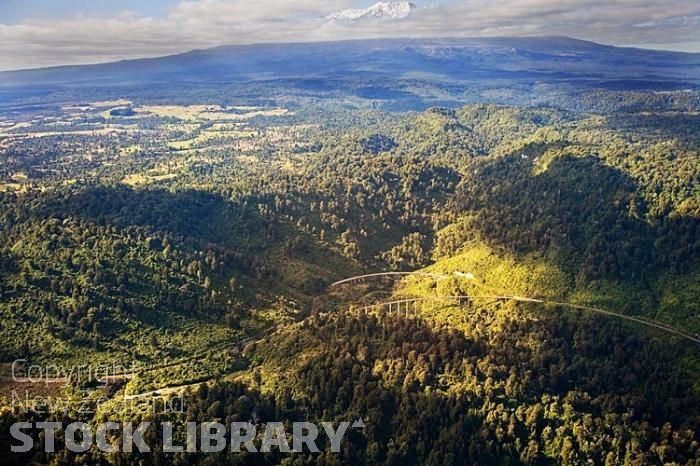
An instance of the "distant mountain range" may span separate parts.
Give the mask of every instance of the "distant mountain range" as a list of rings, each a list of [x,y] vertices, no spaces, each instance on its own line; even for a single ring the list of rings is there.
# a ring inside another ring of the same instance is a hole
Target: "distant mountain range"
[[[168,101],[173,100],[231,102],[340,102],[344,105],[420,110],[433,105],[450,106],[473,102],[544,104],[575,108],[587,92],[609,91],[700,92],[700,54],[694,54],[613,47],[562,37],[364,40],[318,43],[270,44],[226,46],[163,57],[84,66],[72,66],[0,73],[0,106],[20,102],[87,99],[93,95]],[[397,4],[386,10],[398,15],[402,5],[410,11],[410,4]],[[358,15],[347,13],[344,17],[364,17],[373,7]]]
[[[370,20],[389,20],[404,19],[417,9],[416,5],[408,1],[401,1],[399,2],[379,2],[365,9],[348,9],[332,13],[325,18],[333,22],[348,22]]]

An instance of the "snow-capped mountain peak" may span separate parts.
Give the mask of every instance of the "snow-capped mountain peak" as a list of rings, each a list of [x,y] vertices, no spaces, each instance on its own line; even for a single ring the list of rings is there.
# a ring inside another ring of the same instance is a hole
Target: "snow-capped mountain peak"
[[[381,20],[402,19],[407,17],[416,9],[416,5],[408,1],[403,1],[387,2],[381,1],[365,9],[349,9],[336,12],[326,16],[326,19],[335,22],[342,22],[368,20]]]

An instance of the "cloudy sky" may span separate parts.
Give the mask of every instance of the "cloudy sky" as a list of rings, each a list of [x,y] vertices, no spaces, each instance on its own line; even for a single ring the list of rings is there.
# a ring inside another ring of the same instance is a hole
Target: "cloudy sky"
[[[700,0],[413,0],[418,8],[410,17],[401,20],[377,22],[332,23],[321,19],[332,12],[349,8],[364,8],[375,2],[344,0],[0,0],[0,70],[67,64],[104,62],[127,58],[155,56],[218,45],[263,42],[287,42],[384,37],[460,37],[538,35],[563,35],[610,44],[700,52]]]

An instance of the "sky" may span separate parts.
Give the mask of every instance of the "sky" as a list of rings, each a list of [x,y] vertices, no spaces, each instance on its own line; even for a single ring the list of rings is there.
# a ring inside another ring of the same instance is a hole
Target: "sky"
[[[696,52],[700,52],[700,0],[412,0],[418,8],[408,17],[400,20],[333,23],[325,20],[324,16],[343,9],[368,7],[373,1],[332,0],[0,0],[0,70],[31,68],[69,64],[95,63],[163,55],[220,45],[265,42],[295,42],[385,37],[452,37],[527,36],[568,36],[606,44]]]

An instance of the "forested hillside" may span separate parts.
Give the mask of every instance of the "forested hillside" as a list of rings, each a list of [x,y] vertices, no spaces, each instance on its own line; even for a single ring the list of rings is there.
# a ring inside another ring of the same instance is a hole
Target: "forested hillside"
[[[144,131],[124,144],[103,145],[89,159],[75,155],[76,140],[92,148],[94,128],[63,140],[62,150],[44,149],[25,154],[27,139],[8,151],[0,202],[0,353],[4,368],[20,357],[38,364],[134,361],[148,369],[118,388],[117,397],[167,387],[185,393],[186,414],[173,420],[285,420],[337,421],[363,418],[366,428],[347,437],[342,457],[321,444],[321,455],[195,455],[155,453],[146,457],[86,453],[11,457],[16,465],[35,459],[55,464],[126,464],[138,460],[150,464],[569,464],[700,464],[700,345],[692,341],[700,332],[700,146],[694,112],[582,114],[557,109],[475,105],[392,116],[369,110],[352,119],[333,111],[322,125],[280,112],[253,116],[246,126],[198,121],[215,110],[154,109],[144,118],[114,114],[110,124],[138,126]],[[331,287],[332,281],[381,270],[423,272],[389,284],[379,281]],[[566,307],[566,303],[599,308],[677,329],[690,339],[634,323]],[[130,412],[91,415],[36,413],[36,418],[134,420]],[[405,312],[392,313],[371,304],[409,298],[423,299]],[[171,132],[173,125],[190,125],[175,143],[149,127]],[[440,299],[453,296],[472,296],[467,305]],[[0,423],[9,425],[17,414],[5,408]],[[507,300],[504,295],[546,302]]]

